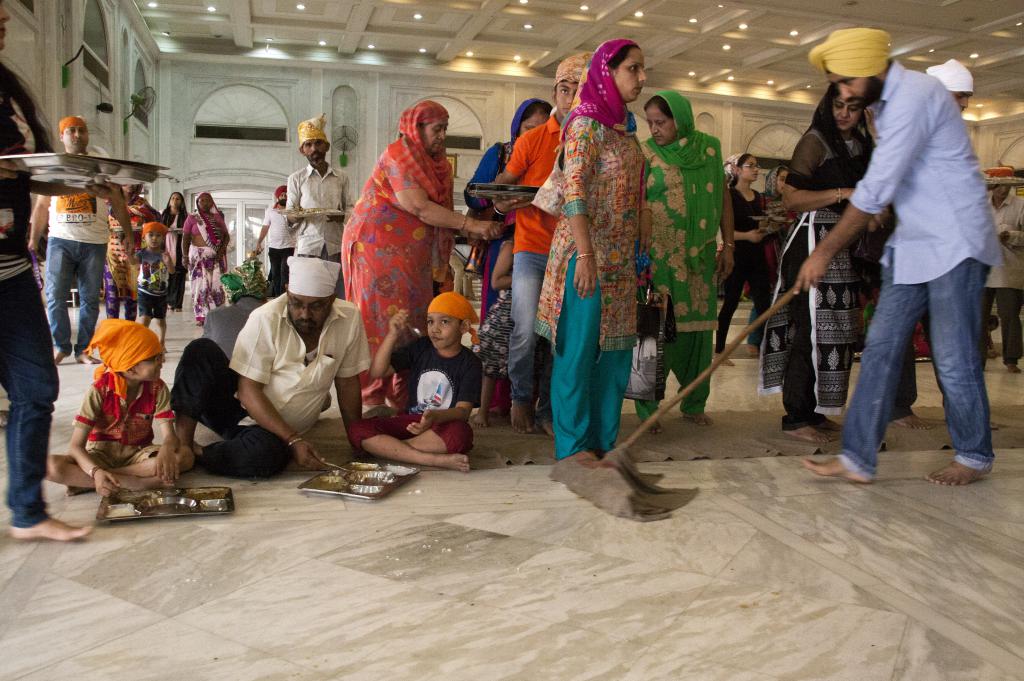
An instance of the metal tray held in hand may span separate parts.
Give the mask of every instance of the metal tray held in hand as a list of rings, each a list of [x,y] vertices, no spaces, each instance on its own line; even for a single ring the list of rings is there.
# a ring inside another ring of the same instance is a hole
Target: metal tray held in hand
[[[537,194],[539,187],[520,185],[514,185],[487,183],[470,183],[467,188],[467,192],[471,197],[492,200],[502,200],[531,199]]]
[[[72,187],[85,187],[90,184],[98,184],[108,182],[123,185],[134,185],[154,182],[166,167],[132,161],[94,156],[63,153],[38,153],[0,156],[0,160],[12,162],[17,171],[29,173],[35,181],[50,182]]]

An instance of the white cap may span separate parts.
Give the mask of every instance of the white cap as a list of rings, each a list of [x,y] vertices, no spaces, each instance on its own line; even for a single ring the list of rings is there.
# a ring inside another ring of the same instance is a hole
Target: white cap
[[[341,268],[341,264],[314,257],[304,257],[290,256],[288,260],[289,273],[288,292],[298,295],[322,298],[332,296],[335,292]]]
[[[974,83],[972,74],[968,69],[955,59],[951,59],[942,64],[926,68],[926,73],[936,78],[951,92],[974,92]]]

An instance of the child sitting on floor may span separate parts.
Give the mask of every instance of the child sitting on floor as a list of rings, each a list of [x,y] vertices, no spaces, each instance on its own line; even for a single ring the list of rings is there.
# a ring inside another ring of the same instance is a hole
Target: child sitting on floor
[[[357,421],[348,428],[349,439],[354,448],[380,457],[413,464],[433,466],[469,472],[468,454],[473,445],[473,431],[467,422],[480,394],[481,378],[481,362],[461,343],[464,333],[470,333],[477,340],[471,324],[478,319],[470,303],[462,296],[453,292],[446,292],[436,297],[428,308],[427,335],[398,350],[394,347],[407,328],[408,312],[400,309],[390,320],[388,333],[377,351],[369,371],[371,379],[379,379],[398,371],[409,370],[409,399],[406,413]]]
[[[487,312],[485,321],[481,324],[479,332],[480,342],[477,355],[482,364],[483,374],[480,406],[472,420],[473,425],[480,427],[489,427],[490,410],[497,380],[508,377],[508,364],[509,342],[513,325],[511,314],[511,295],[513,252],[513,240],[507,237],[501,244],[499,253],[491,273],[491,288],[500,292],[498,298]]]
[[[91,488],[106,497],[123,487],[132,490],[148,489],[174,484],[180,473],[192,467],[194,456],[190,450],[180,448],[174,429],[174,414],[170,406],[170,393],[160,374],[164,359],[163,348],[156,334],[135,322],[117,319],[105,319],[98,326],[86,354],[98,349],[102,363],[76,417],[68,455],[50,455],[47,479],[69,486],[69,493]],[[163,439],[161,446],[154,445],[154,422],[159,423]]]

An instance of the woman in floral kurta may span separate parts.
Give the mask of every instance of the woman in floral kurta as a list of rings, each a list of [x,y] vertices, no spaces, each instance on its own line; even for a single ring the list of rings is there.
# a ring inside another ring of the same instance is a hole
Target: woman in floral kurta
[[[379,158],[345,227],[342,242],[342,261],[346,298],[359,307],[372,354],[376,352],[387,333],[389,319],[400,309],[408,310],[412,326],[425,329],[427,307],[432,297],[436,266],[447,268],[456,230],[461,229],[479,238],[493,238],[500,231],[497,223],[471,219],[452,211],[453,201],[451,168],[445,155],[444,134],[449,114],[440,104],[426,100],[403,112],[399,126],[400,138],[389,145]],[[371,379],[365,373],[362,377],[364,406],[381,406],[387,400],[393,407],[405,408],[405,379],[397,374],[384,379]]]
[[[577,455],[579,463],[592,466],[602,453],[613,448],[618,433],[623,397],[630,373],[632,349],[636,339],[636,278],[634,258],[635,241],[639,237],[644,159],[635,137],[635,124],[624,105],[638,97],[645,79],[642,54],[636,44],[624,39],[603,43],[594,54],[577,95],[579,102],[563,124],[564,206],[553,238],[538,310],[537,332],[551,341],[554,348],[551,394],[557,459]]]

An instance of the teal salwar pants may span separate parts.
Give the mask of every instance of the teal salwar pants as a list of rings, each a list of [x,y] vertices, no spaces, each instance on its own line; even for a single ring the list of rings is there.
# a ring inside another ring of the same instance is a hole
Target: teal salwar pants
[[[551,381],[551,393],[556,459],[563,459],[585,450],[604,452],[612,450],[618,435],[623,400],[631,369],[632,350],[602,351],[599,346],[601,311],[600,284],[590,297],[583,299],[578,296],[573,284],[577,258],[573,256],[569,264],[561,313],[558,321]]]
[[[713,359],[713,330],[704,331],[679,332],[675,341],[665,344],[664,356],[665,370],[675,375],[681,388],[685,387],[710,365]],[[680,407],[681,413],[694,415],[704,413],[707,400],[710,394],[710,378],[702,383],[681,402]],[[636,411],[641,420],[645,420],[657,410],[659,403],[655,401],[647,401],[635,400]]]

